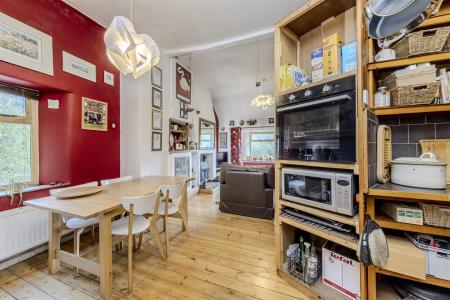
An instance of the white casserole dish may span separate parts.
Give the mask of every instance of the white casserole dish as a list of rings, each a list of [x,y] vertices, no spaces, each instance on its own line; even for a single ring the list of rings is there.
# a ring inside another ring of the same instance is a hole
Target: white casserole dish
[[[403,157],[391,161],[391,182],[397,184],[412,187],[434,189],[445,189],[447,185],[446,172],[447,164],[436,159],[436,156],[432,153],[428,152],[423,154],[418,158],[412,157]]]

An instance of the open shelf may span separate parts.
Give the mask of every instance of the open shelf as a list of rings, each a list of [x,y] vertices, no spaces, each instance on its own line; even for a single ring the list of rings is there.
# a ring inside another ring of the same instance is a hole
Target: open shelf
[[[308,206],[292,202],[286,200],[280,199],[281,205],[296,209],[318,217],[335,221],[345,224],[350,225],[356,228],[356,233],[359,233],[359,214],[352,217],[335,213],[328,211]]]
[[[446,202],[450,202],[450,186],[443,190],[415,188],[398,185],[392,183],[388,183],[384,184],[378,184],[368,190],[368,196],[374,196],[390,198],[401,198],[406,200],[410,199],[412,200],[435,201]]]
[[[373,266],[369,266],[368,268],[377,273],[378,273],[399,278],[415,281],[442,287],[446,288],[450,288],[450,281],[433,277],[427,275],[425,280],[405,275],[380,268],[375,267]]]
[[[369,71],[380,70],[390,69],[395,68],[404,67],[408,66],[412,64],[416,64],[430,62],[430,63],[437,62],[441,62],[450,61],[450,52],[442,52],[444,53],[430,54],[424,55],[406,58],[386,61],[369,63],[368,68]]]
[[[337,232],[329,231],[310,225],[306,223],[297,221],[288,217],[280,216],[279,219],[281,222],[313,234],[341,245],[354,250],[357,250],[358,246],[358,240],[354,237],[343,234]]]
[[[388,216],[384,214],[377,212],[375,219],[379,226],[383,228],[395,229],[396,230],[414,232],[429,234],[450,237],[450,229],[448,228],[434,226],[426,225],[420,225],[404,223],[397,222]]]
[[[359,170],[359,168],[357,164],[348,164],[338,163],[318,162],[312,161],[290,160],[284,160],[282,159],[277,161],[279,164],[290,165],[302,166],[309,167],[325,168],[330,169],[340,169],[349,170],[353,171],[354,174],[358,174]]]
[[[450,112],[450,104],[438,104],[436,105],[423,105],[404,107],[394,107],[380,108],[376,108],[372,109],[375,115],[382,116],[395,115],[416,114],[421,113],[444,112]]]
[[[449,23],[450,23],[450,14],[442,14],[444,15],[440,15],[433,17],[429,18],[423,21],[417,28],[423,29],[424,28],[434,26],[443,25]]]
[[[306,295],[308,299],[348,299],[337,291],[323,283],[321,276],[313,286],[307,284],[297,279],[289,274],[287,263],[286,262],[278,272],[279,276],[293,286]]]

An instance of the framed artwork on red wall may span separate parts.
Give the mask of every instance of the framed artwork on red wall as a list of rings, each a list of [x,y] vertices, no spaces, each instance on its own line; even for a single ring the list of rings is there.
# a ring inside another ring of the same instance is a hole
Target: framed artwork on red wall
[[[176,63],[176,96],[177,98],[190,104],[191,102],[191,92],[192,76],[190,71],[179,63]]]
[[[82,100],[82,129],[89,130],[104,131],[108,131],[108,103],[83,97]]]
[[[26,68],[53,76],[54,75],[53,64],[53,54],[52,37],[38,30],[7,15],[0,12],[0,60]]]

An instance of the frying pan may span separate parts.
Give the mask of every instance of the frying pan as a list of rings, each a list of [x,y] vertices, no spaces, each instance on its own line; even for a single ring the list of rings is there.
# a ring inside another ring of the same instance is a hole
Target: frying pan
[[[387,48],[391,44],[397,41],[420,24],[437,9],[443,0],[371,0],[365,9],[368,31],[369,36],[380,41],[383,48]]]

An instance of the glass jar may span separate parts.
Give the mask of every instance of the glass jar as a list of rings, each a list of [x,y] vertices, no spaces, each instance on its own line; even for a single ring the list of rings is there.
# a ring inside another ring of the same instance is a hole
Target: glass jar
[[[387,91],[387,87],[383,86],[382,86],[378,88],[376,93],[375,94],[375,107],[389,107],[390,105],[390,92]]]

